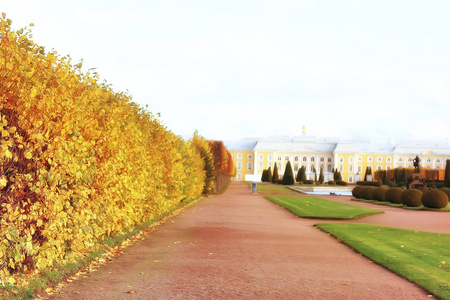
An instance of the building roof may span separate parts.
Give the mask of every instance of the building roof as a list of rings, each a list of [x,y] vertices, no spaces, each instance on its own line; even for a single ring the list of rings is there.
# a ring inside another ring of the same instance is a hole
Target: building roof
[[[442,155],[446,156],[450,155],[450,143],[431,141],[410,141],[397,144],[381,143],[368,143],[345,140],[339,140],[338,138],[320,137],[306,135],[292,137],[286,136],[275,136],[263,138],[246,138],[233,141],[224,142],[228,150],[257,151],[309,153],[357,153],[390,154],[419,155]]]

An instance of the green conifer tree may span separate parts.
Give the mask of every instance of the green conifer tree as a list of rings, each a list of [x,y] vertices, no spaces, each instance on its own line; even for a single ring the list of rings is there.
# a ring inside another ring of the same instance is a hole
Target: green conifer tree
[[[272,174],[271,167],[269,167],[267,171],[267,182],[272,182],[273,175]]]
[[[306,168],[303,166],[302,165],[301,180],[304,184],[305,183],[307,179],[306,176]]]
[[[272,180],[272,183],[277,183],[278,179],[279,179],[278,170],[276,163],[275,161],[274,166],[274,168]]]
[[[444,183],[446,187],[450,187],[450,159],[447,159],[446,162],[445,172]]]
[[[264,170],[263,170],[261,178],[261,182],[267,182],[268,178],[268,174],[266,169]]]
[[[288,161],[286,166],[282,181],[283,185],[292,185],[295,183],[294,178],[293,171],[291,166],[290,161]]]
[[[325,181],[324,180],[323,168],[320,168],[319,180],[318,180],[321,184]]]

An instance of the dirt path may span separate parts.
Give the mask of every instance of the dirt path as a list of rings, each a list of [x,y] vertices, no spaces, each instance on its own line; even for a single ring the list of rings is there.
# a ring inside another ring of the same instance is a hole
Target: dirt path
[[[123,255],[83,278],[67,285],[55,299],[409,299],[429,299],[425,291],[368,260],[313,226],[318,220],[302,219],[258,195],[252,195],[247,185],[234,182],[225,194],[208,198],[200,201],[147,235],[145,240],[134,246],[126,249]]]

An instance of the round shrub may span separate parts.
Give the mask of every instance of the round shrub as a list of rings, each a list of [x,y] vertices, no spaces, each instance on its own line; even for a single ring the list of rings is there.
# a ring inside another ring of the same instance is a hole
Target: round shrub
[[[373,200],[373,191],[377,188],[373,186],[364,186],[361,192],[361,198],[367,200]]]
[[[390,188],[386,191],[385,196],[385,201],[393,203],[397,203],[400,204],[401,202],[401,194],[402,194],[404,190],[400,188],[394,187],[395,188]]]
[[[414,207],[418,207],[422,205],[422,203],[421,199],[423,194],[420,190],[416,189],[407,189],[406,191],[405,189],[401,195],[401,203],[405,205]]]
[[[388,189],[389,188],[383,187],[376,187],[373,192],[373,199],[375,200],[384,202],[385,200],[385,194]]]
[[[432,189],[424,192],[422,198],[422,202],[425,207],[432,208],[444,208],[448,205],[449,199],[449,198],[445,192],[441,190],[437,189]]]
[[[355,186],[352,191],[352,195],[356,198],[361,198],[361,192],[363,188],[363,186],[358,186],[360,185],[356,186]]]
[[[450,188],[446,187],[442,187],[441,189],[440,187],[440,190],[447,194],[447,195],[450,201]]]

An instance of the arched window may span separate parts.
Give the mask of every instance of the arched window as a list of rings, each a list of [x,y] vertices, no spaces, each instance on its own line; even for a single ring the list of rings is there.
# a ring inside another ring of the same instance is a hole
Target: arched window
[[[390,163],[391,161],[391,157],[387,157],[386,161]]]
[[[298,164],[294,164],[294,172],[298,172]]]
[[[240,153],[237,154],[237,159],[242,159],[242,154]]]
[[[377,157],[377,162],[382,162],[382,157],[380,156]]]
[[[305,162],[307,161],[307,157],[305,156],[304,155],[302,159],[304,163]]]
[[[328,162],[332,162],[332,158],[330,157],[328,157]]]
[[[354,177],[350,176],[349,175],[348,180],[351,184],[353,182],[353,178]]]
[[[299,160],[298,156],[295,156],[294,159],[294,161],[298,161]]]
[[[441,162],[440,159],[436,159],[436,163],[440,163]]]
[[[285,161],[289,161],[289,156],[285,156]]]
[[[342,163],[344,162],[344,159],[341,155],[339,158],[339,162]]]
[[[315,157],[313,155],[311,158],[311,162],[315,162]]]
[[[315,169],[314,164],[313,166],[312,164],[310,168],[312,173],[313,171],[314,173]]]
[[[237,170],[242,170],[242,162],[237,162]]]
[[[349,165],[349,169],[348,167],[349,172],[353,172],[353,165]]]
[[[401,157],[399,157],[398,160],[398,162],[402,162],[403,161]]]
[[[426,162],[428,163],[431,163],[431,159],[429,158],[428,157]]]
[[[351,155],[349,158],[349,163],[353,163],[353,158]]]
[[[263,155],[261,153],[259,156],[259,160],[262,161],[263,159]]]
[[[268,160],[271,161],[272,161],[272,155],[269,154],[268,156]]]
[[[331,172],[331,165],[328,165],[327,168],[327,172]]]
[[[359,155],[357,159],[359,163],[360,162],[362,161],[362,157],[360,156]]]
[[[373,159],[370,155],[368,158],[368,162],[372,162],[373,160]]]
[[[278,156],[278,161],[281,161],[281,156]]]
[[[248,159],[253,159],[253,155],[252,154],[248,154]]]
[[[324,162],[325,160],[323,156],[320,158],[320,162]]]

